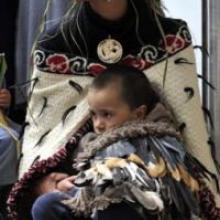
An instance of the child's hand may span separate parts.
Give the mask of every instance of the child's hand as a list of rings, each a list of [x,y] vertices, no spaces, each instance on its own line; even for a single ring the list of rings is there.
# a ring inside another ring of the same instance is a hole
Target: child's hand
[[[74,186],[74,184],[75,176],[71,176],[69,177],[68,177],[58,182],[56,187],[58,191],[59,190],[63,192],[66,192],[73,188]]]
[[[11,96],[10,92],[6,89],[0,89],[0,108],[8,108],[10,106],[11,100]]]
[[[34,191],[35,191],[36,195],[41,195],[45,193],[52,192],[57,190],[57,187],[58,183],[67,178],[68,178],[68,175],[64,173],[60,173],[54,172],[46,176],[38,182]]]

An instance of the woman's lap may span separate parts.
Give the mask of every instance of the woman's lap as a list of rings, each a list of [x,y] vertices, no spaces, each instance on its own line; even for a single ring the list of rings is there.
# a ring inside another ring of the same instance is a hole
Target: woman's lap
[[[51,219],[55,220],[62,219],[69,220],[73,220],[72,214],[68,207],[61,203],[62,200],[69,198],[68,194],[60,192],[51,192],[38,197],[34,204],[32,208],[32,216],[34,220],[40,220]]]
[[[75,220],[78,218],[75,218],[68,207],[61,203],[61,201],[66,199],[70,197],[71,196],[69,195],[74,196],[75,192],[73,191],[69,193],[55,192],[48,193],[39,197],[35,202],[32,208],[32,216],[34,220],[43,220],[47,219],[54,220],[63,220],[61,219],[70,220]],[[112,205],[107,209],[103,211],[98,211],[93,220],[120,220],[124,219],[129,220],[143,220],[135,210],[125,203],[120,203],[122,204],[114,204]],[[79,218],[80,220],[83,218]]]

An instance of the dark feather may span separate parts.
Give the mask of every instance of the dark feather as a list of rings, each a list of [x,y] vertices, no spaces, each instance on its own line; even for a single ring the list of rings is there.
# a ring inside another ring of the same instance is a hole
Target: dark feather
[[[166,148],[167,150],[172,151],[172,155],[173,155],[177,158],[178,162],[182,163],[184,162],[185,154],[185,150],[182,144],[180,144],[182,143],[176,140],[178,139],[171,137],[167,136],[163,138],[161,138],[161,140],[163,144]]]
[[[176,167],[176,163],[174,159],[171,155],[170,152],[168,152],[166,148],[163,144],[158,138],[154,137],[149,137],[150,142],[151,140],[152,146],[153,146],[157,148],[157,149],[160,153],[166,162],[168,162],[173,169],[177,168]]]
[[[173,179],[169,178],[171,177],[166,176],[162,178],[162,181],[164,184],[166,188],[167,186],[168,190],[164,195],[163,197],[166,199],[168,199],[167,196],[168,196],[172,197],[170,198],[171,200],[175,205],[178,211],[179,212],[183,214],[185,211],[184,205],[182,203],[181,198],[178,192],[174,183]]]
[[[156,185],[154,180],[149,177],[143,169],[139,168],[140,169],[137,169],[136,173],[136,177],[137,181],[139,181],[145,189],[145,190],[149,190],[156,191],[157,189]]]
[[[38,77],[34,78],[25,82],[21,83],[18,83],[13,85],[8,88],[11,89],[15,89],[23,87],[28,85],[32,82],[34,82],[33,86],[37,85],[35,84],[40,80],[37,78]]]
[[[50,133],[51,129],[50,129],[42,135],[39,140],[34,147],[35,147],[41,144],[46,136]]]
[[[194,95],[194,89],[190,87],[186,87],[185,86],[184,91],[187,95],[188,96],[188,100],[190,100]]]
[[[197,77],[202,79],[203,82],[208,85],[211,89],[215,90],[216,88],[209,82],[207,81],[209,80],[205,79],[205,77],[201,75],[197,74]]]
[[[27,104],[30,101],[33,91],[37,83],[38,81],[39,83],[39,78],[35,77],[37,78],[34,78],[23,83],[13,85],[8,88],[11,89],[18,89],[18,91],[23,99],[26,101],[26,99],[27,99]],[[27,98],[26,98],[26,94],[22,91],[22,87],[29,85],[32,82],[34,82],[30,93],[29,92],[28,98]],[[30,107],[29,109],[29,105],[27,105],[27,112],[29,112],[29,114],[33,121],[36,126],[37,126],[37,124],[33,116]]]
[[[48,101],[47,97],[43,97],[43,105],[41,110],[38,116],[39,118],[41,116],[44,110],[48,105]]]
[[[150,145],[148,145],[150,149],[147,155],[143,155],[146,157],[145,161],[146,165],[148,162],[156,163],[158,158],[161,157],[161,153],[159,148],[158,150],[157,146],[156,148],[150,139],[148,138],[147,138],[148,140],[148,144]]]
[[[171,200],[176,208],[175,214],[176,218],[173,219],[190,219],[191,213],[191,211],[195,213],[196,213],[199,211],[198,206],[198,202],[196,201],[194,196],[192,192],[181,182],[176,181],[171,178],[167,176],[165,176],[162,181],[163,181],[164,184],[169,190]],[[164,197],[170,196],[169,195],[169,194],[167,196],[165,193]]]
[[[214,127],[214,125],[210,111],[205,107],[203,105],[202,109],[205,115],[205,119],[207,115],[207,117],[210,123],[211,128],[213,129]]]
[[[200,45],[196,45],[192,47],[195,49],[199,49],[202,53],[204,53],[209,56],[209,54],[207,48],[204,47]]]
[[[186,127],[186,124],[184,122],[180,124],[178,130],[182,133]]]
[[[188,169],[188,171],[191,171],[192,176],[196,178],[200,177],[205,178],[208,180],[210,180],[210,176],[214,175],[208,170],[207,169],[198,159],[187,153],[186,152],[185,161],[186,165]],[[195,170],[195,166],[196,168],[196,173]]]
[[[210,180],[210,177],[215,180],[218,192],[220,192],[219,181],[216,175],[211,172],[199,161],[194,157],[193,158],[190,154],[186,154],[185,161],[186,165],[187,163],[188,170],[191,174],[192,176],[196,178],[200,177],[205,178],[208,180]],[[196,166],[196,171],[195,169]]]
[[[23,158],[23,153],[21,153],[17,161],[16,168],[17,172],[19,170],[19,166],[22,158]]]
[[[210,137],[207,143],[211,146],[211,152],[213,160],[215,164],[217,170],[220,175],[220,167],[219,163],[216,158],[216,147],[214,142],[211,137]],[[218,191],[220,194],[220,190],[219,181],[216,175],[213,174],[212,178],[213,177],[215,179]]]
[[[136,171],[137,173],[136,178],[141,182],[143,182],[143,187],[146,187],[143,189],[147,190],[151,190],[156,191],[157,189],[154,179],[153,179],[146,174],[146,170],[145,172],[142,168],[140,168]]]
[[[19,139],[21,139],[23,137],[24,133],[26,127],[30,125],[30,123],[28,122],[24,122],[21,128],[20,134],[19,135]]]
[[[72,80],[69,80],[69,85],[72,87],[80,94],[83,92],[83,88],[77,83]]]
[[[28,104],[31,99],[33,92],[35,88],[35,87],[39,81],[39,78],[34,78],[33,81],[34,81],[31,89],[27,99],[28,101],[27,100]],[[31,117],[35,125],[37,125],[36,121],[35,120],[31,111],[31,109],[29,109],[29,105],[27,105],[27,110],[28,110]],[[22,93],[21,89],[20,92]]]
[[[208,138],[210,139],[206,142],[211,146],[211,151],[212,155],[216,155],[215,149],[215,147],[216,149],[215,144],[211,137]]]
[[[151,160],[152,163],[156,163],[157,161],[158,160],[154,157],[152,157],[152,152],[149,151],[151,151],[148,145],[148,141],[147,138],[135,138],[137,139],[133,139],[129,140],[135,147],[136,154],[140,156],[139,157],[146,163],[144,164],[148,164]]]
[[[185,58],[178,58],[173,62],[176,64],[188,64],[192,65],[195,63],[190,62]]]
[[[34,160],[31,165],[32,166],[40,159],[40,155],[38,155]]]
[[[35,78],[34,81],[33,85],[32,86],[31,93],[30,91],[30,96],[32,96],[33,91],[36,85],[39,81],[39,78]]]
[[[73,106],[72,106],[65,111],[62,117],[62,123],[64,126],[65,122],[65,121],[67,117],[71,111],[76,110],[74,109],[78,106],[75,105]]]
[[[96,154],[96,157],[104,158],[109,157],[120,157],[122,158],[129,155],[133,153],[135,153],[136,149],[135,148],[130,142],[125,140],[122,140],[115,143],[114,143],[100,151],[99,150]]]
[[[157,162],[158,156],[161,155],[159,151],[157,149],[155,153],[155,149],[154,149],[150,151],[145,155],[143,154],[144,155],[140,158],[144,160],[145,164],[151,163],[156,164]]]
[[[196,215],[199,215],[199,210],[198,203],[195,198],[193,194],[189,189],[188,187],[187,189],[187,185],[186,187],[182,182],[177,182],[177,181],[175,182],[176,188],[177,188],[179,192],[179,196],[182,197],[183,200],[188,208],[188,212],[192,212],[191,211]]]

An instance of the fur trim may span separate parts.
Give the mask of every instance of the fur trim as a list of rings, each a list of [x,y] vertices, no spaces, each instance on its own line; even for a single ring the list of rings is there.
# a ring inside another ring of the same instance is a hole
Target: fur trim
[[[179,140],[181,138],[179,133],[168,123],[162,122],[157,123],[153,122],[143,121],[134,121],[136,122],[131,122],[127,123],[119,128],[104,133],[91,141],[88,141],[88,143],[84,143],[84,148],[86,149],[83,154],[84,159],[85,158],[89,158],[94,156],[96,152],[105,147],[110,145],[115,142],[122,139],[129,138],[135,138],[148,136],[157,136],[155,137],[170,136],[175,137]]]
[[[200,180],[201,190],[200,188],[199,194],[199,198],[201,210],[203,211],[204,218],[208,220],[220,220],[220,208],[217,207],[216,204],[215,200],[214,195],[211,191],[206,185],[205,182],[204,182]]]

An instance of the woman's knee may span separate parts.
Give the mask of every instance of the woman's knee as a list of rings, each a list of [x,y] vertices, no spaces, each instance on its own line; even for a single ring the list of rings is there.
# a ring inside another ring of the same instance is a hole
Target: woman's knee
[[[34,219],[38,219],[35,217],[39,216],[39,218],[50,215],[52,213],[53,215],[56,211],[57,207],[61,202],[64,198],[63,194],[62,194],[58,192],[52,192],[43,195],[37,198],[33,205],[31,212]]]

